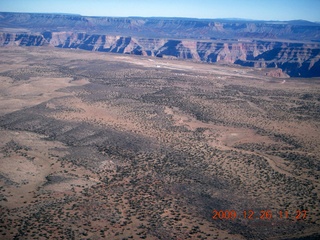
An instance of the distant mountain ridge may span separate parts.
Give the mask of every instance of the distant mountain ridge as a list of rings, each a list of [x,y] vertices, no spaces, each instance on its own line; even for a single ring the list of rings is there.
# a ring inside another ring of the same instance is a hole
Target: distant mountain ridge
[[[230,39],[247,38],[245,37],[260,39],[268,39],[313,40],[320,40],[320,24],[315,23],[302,20],[286,21],[281,22],[269,21],[240,20],[222,19],[205,19],[183,18],[160,18],[154,17],[150,18],[138,17],[89,17],[73,14],[10,13],[0,13],[0,28],[24,28],[33,32],[54,31],[80,31],[92,34],[109,34],[116,33],[122,36],[145,37],[152,37],[163,38],[165,37],[183,39],[187,38],[196,39],[209,39],[216,38]]]
[[[29,46],[39,46],[48,45],[56,47],[81,49],[93,51],[111,52],[183,59],[191,59],[196,61],[234,63],[239,65],[264,68],[268,67],[279,68],[293,77],[320,77],[320,24],[301,20],[281,22],[221,19],[150,18],[130,17],[126,18],[104,17],[87,17],[79,15],[61,14],[0,13],[0,46],[10,45]]]

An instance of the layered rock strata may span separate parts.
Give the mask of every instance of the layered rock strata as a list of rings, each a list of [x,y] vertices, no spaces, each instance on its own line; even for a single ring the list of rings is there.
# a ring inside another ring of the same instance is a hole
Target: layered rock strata
[[[80,49],[84,50],[150,56],[167,58],[188,59],[212,63],[216,62],[225,63],[232,63],[244,66],[263,68],[278,68],[285,72],[292,77],[320,77],[320,43],[304,43],[271,41],[255,40],[247,41],[191,40],[172,40],[156,38],[150,38],[128,37],[91,34],[68,32],[53,32],[47,31],[40,34],[22,33],[0,33],[0,46],[9,46],[13,45],[22,46],[50,46],[62,48]]]

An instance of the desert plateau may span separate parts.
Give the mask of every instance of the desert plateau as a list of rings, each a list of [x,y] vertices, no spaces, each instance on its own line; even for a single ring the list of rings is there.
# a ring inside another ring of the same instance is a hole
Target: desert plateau
[[[144,1],[140,0],[76,1],[9,0],[0,3],[0,240],[128,240],[132,239],[163,240],[320,240],[320,20],[319,16],[320,2],[316,0],[220,1]]]
[[[315,239],[319,238],[320,220],[319,196],[320,192],[320,78],[279,78],[269,74],[273,69],[244,67],[236,65],[215,64],[174,59],[58,48],[47,46],[2,46],[0,50],[0,198],[1,204],[0,239]]]

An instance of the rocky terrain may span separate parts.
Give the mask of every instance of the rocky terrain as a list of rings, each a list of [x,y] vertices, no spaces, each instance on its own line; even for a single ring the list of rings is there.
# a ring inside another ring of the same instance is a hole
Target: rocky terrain
[[[199,63],[178,60],[75,50],[49,47],[28,47],[9,46],[0,48],[0,233],[2,239],[221,239],[319,239],[320,215],[319,197],[320,191],[320,125],[320,90],[319,79],[274,78],[277,70]]]
[[[136,18],[86,17],[78,15],[11,13],[0,13],[0,46],[52,46],[62,48],[80,49],[92,51],[108,52],[182,59],[186,59],[211,63],[234,64],[259,68],[276,68],[279,77],[320,77],[320,24],[304,21],[274,22],[216,19],[212,20],[168,18]]]

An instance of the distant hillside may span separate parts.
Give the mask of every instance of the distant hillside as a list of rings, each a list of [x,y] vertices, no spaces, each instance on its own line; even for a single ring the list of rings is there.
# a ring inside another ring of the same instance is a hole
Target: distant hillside
[[[316,40],[320,40],[320,24],[301,20],[282,22],[222,19],[201,19],[179,18],[153,18],[131,17],[126,18],[104,17],[87,17],[79,15],[69,14],[46,14],[12,13],[0,13],[0,27],[5,28],[23,28],[37,32],[40,32],[48,30],[53,31],[83,31],[91,34],[95,33],[102,34],[115,34],[125,36],[168,38],[214,39],[218,38],[227,39],[251,38],[266,39]]]
[[[232,63],[247,66],[264,68],[268,67],[279,68],[293,77],[320,77],[320,24],[301,20],[283,22],[267,21],[257,21],[233,19],[195,19],[173,18],[152,18],[130,17],[126,18],[104,17],[87,17],[79,15],[63,14],[0,13],[0,45],[38,46],[49,45],[62,48],[71,48],[95,51],[122,53],[195,60],[196,61]]]

